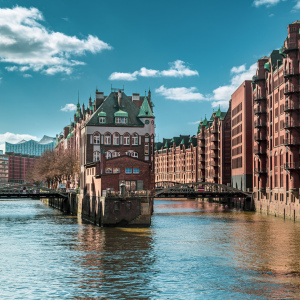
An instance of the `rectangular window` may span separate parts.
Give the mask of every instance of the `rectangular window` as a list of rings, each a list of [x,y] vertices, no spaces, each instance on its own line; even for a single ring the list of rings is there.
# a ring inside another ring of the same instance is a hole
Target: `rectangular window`
[[[139,168],[133,168],[133,174],[139,174]]]
[[[126,174],[132,174],[132,168],[126,168],[125,171]]]
[[[123,144],[126,145],[130,145],[130,137],[128,136],[124,136],[123,139],[124,139]]]
[[[112,168],[106,168],[105,171],[105,173],[112,173]]]
[[[106,123],[106,117],[99,117],[99,123],[102,124]]]
[[[116,117],[115,119],[115,123],[118,124],[127,124],[127,118],[125,117]]]
[[[120,173],[120,168],[113,168],[113,172],[114,174],[119,173]]]

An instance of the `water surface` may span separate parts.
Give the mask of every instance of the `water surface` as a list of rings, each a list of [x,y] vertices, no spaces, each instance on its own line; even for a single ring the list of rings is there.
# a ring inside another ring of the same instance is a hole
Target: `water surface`
[[[217,204],[189,201],[156,201],[151,227],[146,229],[101,228],[82,221],[76,217],[67,216],[35,200],[9,201],[0,201],[0,299],[295,299],[300,298],[300,223],[250,212],[242,212],[225,208]]]

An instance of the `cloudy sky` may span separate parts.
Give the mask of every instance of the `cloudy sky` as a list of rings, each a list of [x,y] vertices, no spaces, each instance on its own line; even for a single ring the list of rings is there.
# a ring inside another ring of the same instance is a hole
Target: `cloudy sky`
[[[157,140],[181,134],[196,134],[197,123],[220,105],[226,111],[231,94],[246,79],[250,79],[255,72],[255,66],[257,59],[281,47],[287,34],[287,25],[300,18],[300,1],[289,0],[201,1],[154,0],[150,1],[133,0],[85,1],[56,0],[48,1],[30,0],[12,1],[0,0],[0,99],[1,107],[0,130],[0,148],[2,150],[4,141],[16,142],[22,139],[40,139],[44,134],[54,136],[73,119],[73,110],[79,95],[80,103],[87,103],[90,96],[94,99],[95,88],[109,95],[111,86],[115,88],[124,87],[127,94],[137,93],[144,94],[150,87],[155,107]]]

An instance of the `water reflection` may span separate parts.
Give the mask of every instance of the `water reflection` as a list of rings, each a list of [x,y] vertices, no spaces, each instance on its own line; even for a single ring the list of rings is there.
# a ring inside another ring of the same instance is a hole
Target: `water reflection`
[[[154,214],[151,228],[145,229],[100,228],[73,217],[66,216],[38,201],[28,200],[24,201],[0,201],[0,299],[7,299],[159,299],[297,299],[300,294],[300,238],[299,234],[300,224],[274,217],[230,209],[219,204],[190,201],[156,201]]]

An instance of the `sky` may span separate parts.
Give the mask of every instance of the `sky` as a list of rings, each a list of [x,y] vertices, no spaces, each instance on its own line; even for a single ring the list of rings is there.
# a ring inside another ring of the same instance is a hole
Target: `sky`
[[[94,99],[96,88],[108,95],[112,88],[124,88],[127,95],[138,93],[143,95],[151,89],[156,121],[156,141],[182,134],[196,134],[199,121],[210,116],[215,109],[227,110],[231,95],[244,80],[251,79],[255,73],[257,60],[282,46],[287,35],[287,25],[300,18],[300,1],[290,0],[238,0],[226,1],[222,0],[206,1],[153,0],[149,1],[137,0],[88,0],[84,1],[58,0],[47,1],[31,0],[12,1],[8,0],[0,0],[0,149],[4,149],[4,141],[15,143],[21,140],[40,139],[45,135],[55,137],[73,118],[75,105],[79,102],[87,104],[90,96]]]

